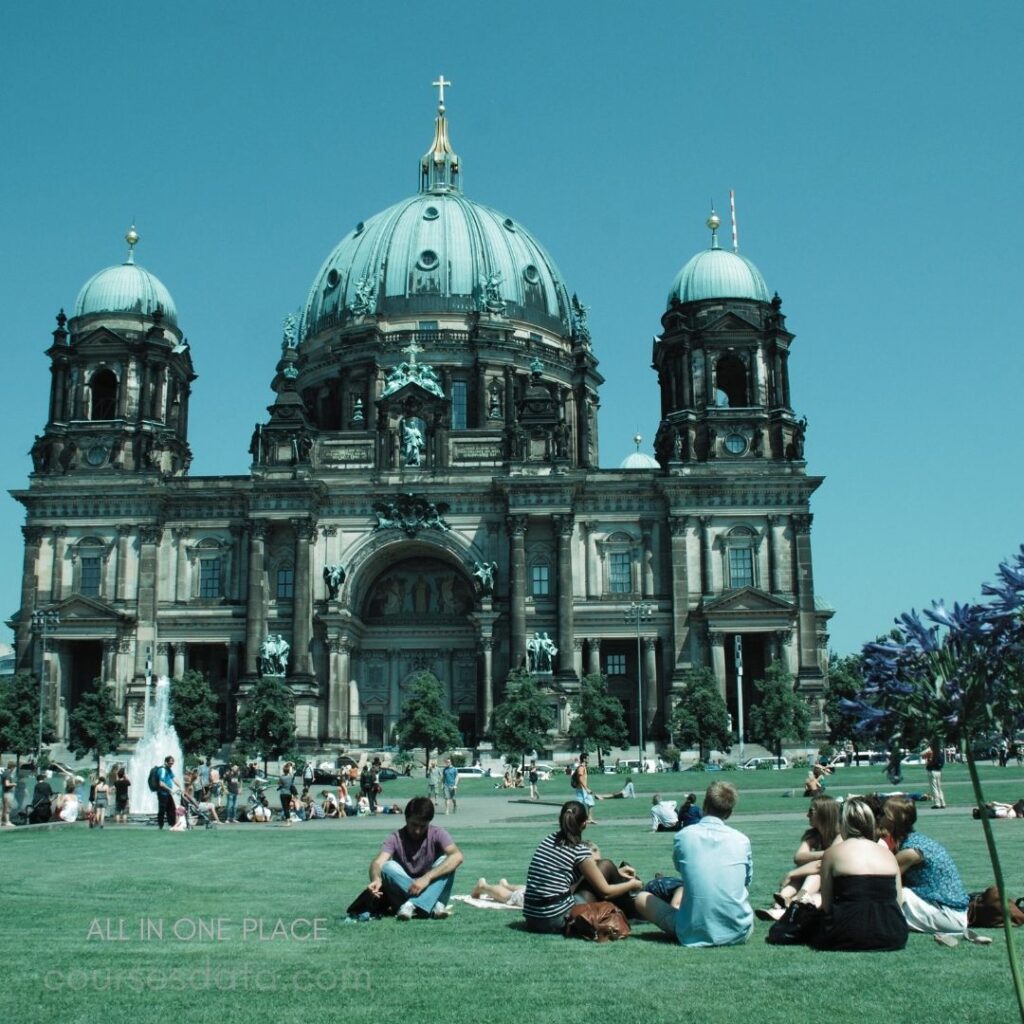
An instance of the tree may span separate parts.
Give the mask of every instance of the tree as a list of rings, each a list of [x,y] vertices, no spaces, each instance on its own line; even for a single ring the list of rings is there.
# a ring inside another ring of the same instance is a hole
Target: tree
[[[270,759],[278,760],[291,752],[295,741],[295,722],[294,703],[291,693],[279,676],[264,675],[256,681],[239,716],[236,744],[244,757],[259,753],[262,757],[265,772]]]
[[[39,739],[39,723],[40,689],[38,677],[28,672],[20,671],[5,685],[0,685],[0,750],[14,752],[19,765],[22,756],[35,752]],[[52,720],[44,706],[43,721],[43,741],[50,744],[56,736]]]
[[[733,739],[727,706],[720,692],[716,677],[710,668],[690,669],[683,680],[684,692],[677,706],[670,725],[674,739],[686,746],[697,746],[700,763],[704,762],[709,751],[713,748],[729,753]]]
[[[75,709],[69,716],[70,747],[78,758],[91,751],[95,753],[97,773],[100,769],[101,759],[104,754],[114,752],[125,737],[123,718],[114,700],[112,689],[99,679],[93,681],[93,689],[82,694]]]
[[[787,738],[806,741],[809,735],[810,713],[803,699],[796,691],[792,674],[786,670],[780,662],[771,662],[763,679],[755,680],[754,685],[762,697],[760,702],[750,709],[750,721],[751,737],[772,750],[777,758],[781,758],[783,740]]]
[[[185,755],[207,755],[220,745],[219,716],[217,710],[215,696],[206,677],[198,671],[188,669],[181,679],[172,680],[169,698],[172,722],[179,738]]]
[[[539,749],[546,744],[548,732],[552,725],[552,710],[539,689],[532,675],[524,669],[516,669],[508,676],[505,700],[495,707],[492,716],[492,737],[495,747],[509,761],[517,760],[523,763],[528,752]]]
[[[431,751],[447,749],[459,745],[461,741],[457,720],[445,707],[444,692],[440,681],[428,670],[418,674],[409,685],[400,716],[396,725],[396,732],[399,746],[404,749],[425,747],[425,763],[429,764]]]
[[[607,693],[607,677],[600,673],[594,673],[586,676],[582,679],[578,696],[574,697],[570,705],[573,716],[568,729],[568,735],[582,753],[596,748],[599,766],[603,768],[603,756],[614,748],[623,746],[629,741],[623,706],[620,701]]]
[[[825,712],[829,729],[828,738],[831,743],[844,743],[852,740],[856,746],[856,737],[855,726],[858,719],[845,711],[843,702],[851,700],[863,689],[862,661],[859,655],[854,654],[841,658],[834,655],[830,657],[828,683],[825,690]]]

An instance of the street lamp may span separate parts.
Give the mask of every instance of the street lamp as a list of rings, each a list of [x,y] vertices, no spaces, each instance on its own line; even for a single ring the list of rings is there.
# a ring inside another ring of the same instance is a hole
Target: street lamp
[[[638,723],[638,751],[639,769],[642,775],[644,768],[644,746],[643,727],[644,719],[643,696],[643,676],[641,654],[641,621],[650,621],[657,609],[655,605],[638,602],[632,602],[624,615],[625,621],[635,623],[637,661]]]
[[[39,703],[38,716],[38,731],[36,761],[37,772],[40,766],[42,747],[43,717],[44,683],[45,658],[47,634],[60,625],[60,615],[55,611],[47,611],[37,610],[32,613],[31,620],[32,631],[38,635],[40,639]]]

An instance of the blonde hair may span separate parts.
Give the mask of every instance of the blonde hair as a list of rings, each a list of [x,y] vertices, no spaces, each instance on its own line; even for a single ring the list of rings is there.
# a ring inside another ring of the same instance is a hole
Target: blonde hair
[[[844,839],[861,838],[874,841],[876,836],[876,827],[874,814],[867,802],[858,798],[846,800],[842,806],[841,823],[841,833]]]

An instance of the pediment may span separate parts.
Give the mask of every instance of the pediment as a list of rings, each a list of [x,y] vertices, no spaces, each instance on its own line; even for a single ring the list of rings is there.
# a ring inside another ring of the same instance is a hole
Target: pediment
[[[101,599],[76,594],[51,606],[50,610],[56,611],[60,617],[61,625],[105,623],[123,625],[134,621],[134,617],[125,614]]]
[[[761,327],[756,321],[749,320],[735,312],[730,310],[725,313],[715,320],[704,326],[703,333],[708,334],[720,332],[735,332],[740,331],[748,333],[752,331],[760,331]]]
[[[74,348],[79,351],[93,348],[106,349],[113,345],[124,347],[125,339],[105,326],[98,326],[87,333],[77,337]]]
[[[707,614],[738,613],[755,613],[759,614],[767,612],[789,615],[796,611],[795,605],[784,599],[753,587],[745,587],[738,590],[728,592],[705,603],[703,608]]]
[[[435,393],[414,380],[410,380],[397,390],[379,399],[382,404],[389,405],[403,405],[406,401],[411,400],[426,406],[432,406],[446,401]]]

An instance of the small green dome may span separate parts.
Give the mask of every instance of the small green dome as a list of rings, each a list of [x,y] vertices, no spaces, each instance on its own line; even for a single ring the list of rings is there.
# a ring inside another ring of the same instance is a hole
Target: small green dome
[[[656,470],[661,468],[656,459],[650,455],[639,451],[635,451],[626,456],[620,463],[618,468],[625,470]]]
[[[134,247],[139,237],[133,225],[125,237],[129,244],[129,252],[125,263],[106,268],[89,279],[79,292],[74,308],[74,317],[114,313],[131,313],[151,317],[159,307],[166,323],[177,326],[177,311],[171,295],[159,278],[134,262]]]
[[[420,192],[360,223],[336,246],[317,273],[305,306],[302,333],[307,337],[354,316],[372,315],[383,318],[421,318],[489,311],[563,336],[573,333],[569,296],[560,272],[541,244],[522,225],[503,214],[467,198],[460,190],[461,164],[450,146],[443,106],[439,108],[433,144],[420,161]]]
[[[750,260],[739,254],[714,246],[693,256],[680,271],[673,282],[668,299],[669,307],[675,299],[682,303],[713,299],[750,299],[767,303],[771,301],[771,294],[763,277],[758,269]]]

